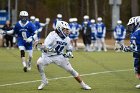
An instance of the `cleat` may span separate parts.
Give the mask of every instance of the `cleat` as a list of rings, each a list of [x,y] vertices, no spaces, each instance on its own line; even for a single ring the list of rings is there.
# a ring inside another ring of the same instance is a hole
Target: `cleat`
[[[27,63],[28,67],[27,70],[31,70],[31,62],[29,62]]]
[[[135,86],[137,89],[140,89],[140,84],[139,84]]]
[[[86,84],[85,85],[81,87],[85,90],[91,90],[91,87]]]
[[[27,72],[27,67],[25,67],[23,68],[24,72]]]
[[[47,83],[42,83],[40,84],[42,85],[38,86],[38,90],[42,90],[48,83],[46,82]]]

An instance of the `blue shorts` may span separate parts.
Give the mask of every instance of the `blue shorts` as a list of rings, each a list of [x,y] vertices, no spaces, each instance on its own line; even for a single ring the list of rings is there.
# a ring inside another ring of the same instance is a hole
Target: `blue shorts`
[[[18,44],[17,42],[18,46],[24,46],[26,50],[32,50],[32,42],[28,43],[24,40],[18,40]]]

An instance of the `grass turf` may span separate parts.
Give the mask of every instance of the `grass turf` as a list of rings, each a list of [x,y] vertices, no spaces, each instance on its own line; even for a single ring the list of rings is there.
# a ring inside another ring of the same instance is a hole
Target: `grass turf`
[[[3,49],[5,48],[0,48],[0,93],[139,93],[140,91],[140,90],[135,88],[136,83],[137,85],[140,81],[136,79],[134,74],[133,67],[133,61],[132,54],[130,53],[117,53],[113,51],[101,52],[88,52],[78,51],[74,52],[74,58],[69,60],[71,63],[74,69],[78,71],[82,76],[81,77],[86,83],[92,87],[92,90],[82,90],[79,84],[72,78],[70,74],[65,71],[61,68],[53,64],[51,64],[47,67],[45,68],[45,72],[49,81],[49,85],[44,88],[45,89],[41,91],[37,90],[38,85],[40,85],[40,81],[35,80],[40,80],[40,76],[37,70],[36,65],[36,61],[41,54],[39,51],[34,51],[32,65],[32,69],[30,72],[24,73],[23,70],[22,63],[21,65],[20,53],[18,49],[11,50]],[[36,82],[28,82],[30,81],[34,81]],[[4,85],[6,84],[12,84],[10,85]],[[59,79],[54,79],[57,78]],[[21,84],[16,84],[19,83]]]

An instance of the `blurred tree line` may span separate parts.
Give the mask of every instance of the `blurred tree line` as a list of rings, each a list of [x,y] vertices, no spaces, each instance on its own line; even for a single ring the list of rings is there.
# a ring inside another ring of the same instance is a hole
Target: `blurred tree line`
[[[88,14],[91,20],[92,18],[94,19],[100,16],[101,17],[102,17],[107,27],[107,29],[111,29],[111,16],[112,8],[109,4],[109,0],[18,0],[18,15],[21,10],[24,10],[28,11],[30,16],[33,15],[39,18],[41,22],[45,22],[45,18],[48,17],[51,19],[50,26],[49,24],[49,29],[51,29],[53,20],[55,19],[57,14],[60,13],[63,15],[63,20],[68,21],[69,18],[72,17],[77,17],[79,23],[82,23],[83,17],[84,15]],[[120,8],[120,18],[122,21],[124,25],[126,25],[128,21],[131,16],[138,16],[140,12],[140,6],[139,8],[140,2],[140,0],[122,0],[122,4]],[[3,9],[7,7],[7,1],[9,0],[0,0],[0,9]],[[14,8],[15,4],[15,0],[11,0],[11,10]]]

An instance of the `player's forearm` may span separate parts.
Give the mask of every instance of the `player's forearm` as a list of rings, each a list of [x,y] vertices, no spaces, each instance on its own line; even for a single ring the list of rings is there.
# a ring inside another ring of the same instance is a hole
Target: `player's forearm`
[[[8,30],[6,34],[10,35],[14,33],[14,30],[9,30],[9,32]]]

